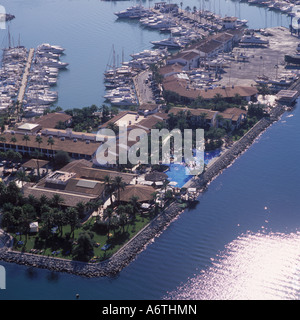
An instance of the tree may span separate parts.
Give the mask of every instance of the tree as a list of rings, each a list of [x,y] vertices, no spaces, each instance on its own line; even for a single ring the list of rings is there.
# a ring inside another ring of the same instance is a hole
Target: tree
[[[122,228],[123,234],[124,232],[125,225],[128,223],[128,218],[126,213],[125,211],[123,212],[121,214],[119,220],[120,225]],[[125,208],[123,209],[125,210]]]
[[[46,238],[51,234],[51,230],[54,224],[54,210],[53,210],[47,206],[48,208],[45,207],[42,209],[43,211],[41,218],[43,226],[43,230],[46,234],[45,233],[45,238]],[[48,209],[46,210],[44,212],[44,209]]]
[[[93,234],[90,232],[86,231],[80,233],[77,241],[77,245],[75,247],[73,252],[76,259],[82,261],[89,261],[90,259],[94,254],[94,247]]]
[[[29,180],[29,178],[27,176],[25,171],[23,170],[19,170],[16,175],[18,180],[20,180],[22,184],[22,193],[24,190],[24,182],[28,182]]]
[[[14,136],[12,136],[10,140],[11,142],[15,144],[17,142],[17,138]]]
[[[5,143],[6,141],[6,137],[2,136],[0,138],[0,142]]]
[[[56,166],[61,167],[67,164],[71,161],[71,159],[68,153],[64,151],[59,151],[55,154],[54,158],[54,162]]]
[[[118,205],[120,202],[120,194],[121,188],[123,191],[125,187],[125,183],[123,182],[123,178],[119,176],[116,176],[113,181],[113,185],[114,189],[117,189],[118,201]]]
[[[33,153],[32,154],[33,157],[36,158],[37,162],[37,173],[40,180],[40,172],[39,159],[41,156],[42,155],[39,150],[35,149]]]
[[[86,204],[85,206],[84,202],[80,201],[82,202],[78,202],[75,207],[78,213],[80,219],[81,217],[81,220],[84,216],[86,208]]]
[[[30,142],[30,138],[28,134],[25,134],[22,139],[24,142],[25,140],[26,146],[27,148],[28,142],[29,140]]]
[[[109,124],[108,122],[107,128],[111,130],[116,134],[120,133],[119,132],[119,126],[116,124],[112,122],[110,122]]]
[[[64,199],[58,194],[54,194],[52,198],[50,200],[50,206],[51,206],[55,208],[60,208],[61,204],[62,204],[64,203]]]
[[[35,140],[38,144],[39,145],[39,149],[41,149],[40,146],[42,144],[43,140],[41,136],[39,135],[37,135],[35,139]]]
[[[136,214],[140,212],[139,211],[141,206],[140,202],[138,202],[138,197],[134,196],[133,195],[130,199],[130,204],[132,207],[132,214],[134,219],[136,215]]]
[[[14,181],[11,181],[8,185],[6,189],[5,198],[5,202],[8,202],[14,205],[18,205],[20,202],[22,198],[22,195],[20,190]]]
[[[104,213],[107,219],[107,234],[109,240],[110,229],[111,221],[111,220],[113,212],[113,209],[110,207],[106,208],[106,209]]]
[[[71,207],[69,207],[66,211],[66,220],[67,224],[69,224],[71,228],[71,230],[70,234],[73,239],[74,237],[75,228],[79,225],[79,221],[78,212],[75,208]]]
[[[105,195],[107,192],[110,196],[110,201],[111,205],[113,203],[112,196],[112,181],[108,175],[107,174],[104,178],[105,190],[104,188],[105,192]]]
[[[51,151],[53,151],[53,146],[55,142],[53,138],[51,137],[49,137],[48,141],[47,139],[47,144],[51,146]]]

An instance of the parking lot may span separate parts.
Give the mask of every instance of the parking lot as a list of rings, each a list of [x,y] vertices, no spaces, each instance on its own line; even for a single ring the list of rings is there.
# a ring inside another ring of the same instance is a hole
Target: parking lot
[[[11,161],[7,161],[5,160],[0,162],[0,178],[1,178],[3,182],[7,182],[11,181],[15,179],[15,175],[17,171],[21,168],[21,163],[12,163]]]
[[[283,77],[291,73],[291,68],[286,68],[286,64],[284,61],[285,54],[295,54],[297,45],[300,40],[294,36],[291,36],[288,29],[281,27],[267,29],[273,36],[259,36],[263,39],[269,40],[269,46],[265,47],[250,47],[244,48],[238,47],[234,48],[233,53],[236,57],[241,54],[247,57],[246,62],[231,61],[227,61],[227,67],[224,68],[225,73],[222,74],[222,79],[215,84],[218,84],[228,86],[234,85],[245,86],[250,86],[256,84],[255,80],[260,76],[266,76],[270,79],[276,79]]]

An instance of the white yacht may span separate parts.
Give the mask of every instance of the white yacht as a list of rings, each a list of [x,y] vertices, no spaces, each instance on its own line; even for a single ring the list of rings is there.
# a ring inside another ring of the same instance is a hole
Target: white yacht
[[[40,58],[42,59],[37,59],[37,61],[40,65],[45,66],[52,67],[60,69],[66,68],[69,64],[65,62],[58,61],[54,59]]]
[[[182,47],[178,40],[172,37],[169,37],[169,38],[157,41],[151,41],[151,42],[154,46],[158,46],[165,47],[174,48],[178,49]]]
[[[52,45],[45,43],[46,44],[42,44],[37,47],[38,52],[39,50],[46,51],[54,53],[59,54],[63,53],[65,50],[65,49],[61,47],[56,45]]]
[[[133,6],[121,11],[113,13],[119,18],[140,18],[145,16],[151,13],[150,9],[146,9],[146,8],[140,5],[136,5],[138,6]]]
[[[240,44],[245,45],[268,45],[269,43],[269,41],[268,40],[264,40],[262,39],[258,36],[251,34],[253,35],[245,35],[241,38],[240,43]]]

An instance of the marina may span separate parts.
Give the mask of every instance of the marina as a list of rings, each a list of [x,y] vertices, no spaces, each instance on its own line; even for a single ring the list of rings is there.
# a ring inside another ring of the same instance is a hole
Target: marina
[[[181,170],[184,166],[171,165],[168,172],[172,183],[168,191],[187,186],[187,191],[181,198],[183,202],[193,203],[196,208],[183,211],[183,207],[173,204],[166,211],[165,216],[160,216],[112,259],[99,265],[94,263],[82,264],[28,254],[19,255],[0,251],[4,260],[26,265],[32,265],[51,270],[81,275],[75,278],[66,274],[61,274],[54,288],[62,288],[60,293],[46,292],[45,296],[63,295],[75,288],[80,290],[80,297],[125,297],[160,298],[174,292],[180,283],[185,283],[186,279],[210,266],[223,248],[238,236],[249,231],[268,235],[269,229],[287,232],[289,217],[277,224],[277,212],[274,208],[271,194],[260,198],[259,193],[255,197],[262,210],[252,203],[257,184],[250,185],[249,181],[261,169],[262,184],[268,180],[272,165],[271,155],[277,157],[268,148],[269,144],[265,143],[262,150],[259,143],[251,144],[258,139],[264,141],[269,138],[269,134],[279,138],[279,144],[286,145],[281,134],[289,129],[282,121],[293,123],[295,110],[285,106],[296,102],[299,94],[299,74],[294,63],[286,62],[285,55],[296,56],[298,38],[291,35],[289,29],[280,27],[257,29],[250,35],[244,35],[245,42],[237,42],[225,50],[224,38],[218,42],[220,48],[216,54],[199,60],[181,63],[195,54],[192,47],[195,41],[202,41],[221,33],[224,24],[236,23],[240,27],[248,23],[245,19],[219,19],[207,12],[200,19],[192,10],[185,10],[182,19],[159,6],[143,10],[133,2],[130,10],[124,9],[128,3],[103,4],[113,20],[118,12],[118,20],[127,15],[124,21],[115,22],[115,29],[124,29],[123,36],[130,28],[138,35],[147,35],[140,39],[141,45],[128,49],[125,59],[122,53],[122,64],[113,63],[104,70],[106,58],[99,59],[98,44],[93,35],[98,33],[97,25],[90,34],[95,46],[87,60],[86,54],[72,49],[66,38],[49,37],[49,42],[57,41],[66,48],[73,67],[61,73],[69,65],[58,61],[64,51],[59,52],[62,48],[47,45],[37,46],[41,41],[26,44],[31,51],[21,50],[18,63],[21,67],[18,83],[3,82],[3,101],[10,101],[9,109],[19,101],[23,101],[24,115],[31,118],[42,114],[49,106],[61,104],[65,108],[81,103],[76,97],[84,98],[89,95],[92,101],[97,96],[97,102],[109,102],[112,106],[134,108],[147,112],[159,109],[166,104],[163,97],[163,86],[152,78],[160,70],[161,78],[176,74],[189,91],[201,90],[205,94],[228,87],[236,90],[240,85],[252,87],[267,86],[270,96],[263,97],[269,104],[267,110],[272,118],[262,120],[242,141],[224,155],[220,149],[211,156],[207,155],[207,165],[211,162],[204,180],[190,180]],[[165,45],[164,39],[181,39],[181,43],[175,52]],[[269,186],[282,202],[290,204],[292,189],[286,202],[285,195],[276,193],[279,189],[275,180],[276,191]],[[86,60],[90,61],[91,69],[97,70],[97,82],[86,68]],[[232,202],[232,194],[238,194],[238,189],[243,184],[244,195]],[[89,89],[95,85],[98,94],[91,95],[85,88],[84,83],[89,83]],[[121,41],[116,32],[111,37],[115,45],[121,47]],[[17,270],[21,270],[21,278],[26,278],[27,267],[13,266]],[[275,293],[286,298],[291,290],[285,288]],[[180,24],[162,18],[162,13],[179,20]],[[168,231],[162,232],[171,222],[175,235]],[[280,118],[287,109],[291,113],[290,118]],[[257,156],[259,150],[263,162],[256,166]],[[80,46],[83,51],[88,47],[84,38]],[[47,276],[47,271],[37,269],[37,274]],[[101,243],[100,247],[105,252],[110,245]],[[199,195],[199,190],[209,184],[209,188]],[[169,243],[178,243],[178,253]],[[195,29],[189,38],[185,32],[190,29]],[[78,63],[74,65],[74,53],[78,54]],[[128,293],[128,284],[133,284],[134,290]],[[85,275],[90,278],[103,276],[103,279],[84,279]],[[281,11],[276,8],[275,13],[290,9],[281,6]],[[119,271],[133,262],[124,273]],[[105,275],[117,275],[108,281]],[[108,50],[106,45],[101,48],[101,53]],[[251,146],[250,155],[243,152]],[[149,279],[144,279],[145,270],[149,275]],[[230,294],[225,290],[223,295],[230,298]],[[169,269],[177,276],[169,276]],[[65,30],[70,32],[75,23]],[[193,24],[206,24],[205,28]],[[299,220],[290,218],[296,225]],[[12,98],[6,100],[8,91]],[[271,130],[265,131],[274,122]],[[152,42],[160,44],[154,48]],[[75,72],[81,68],[80,76]],[[72,96],[68,90],[68,85],[72,90]],[[213,182],[220,173],[224,174]],[[183,297],[190,292],[187,288]],[[290,163],[292,156],[285,160]],[[139,19],[147,23],[143,26]],[[70,100],[63,98],[69,94]],[[268,102],[276,97],[276,102]],[[151,15],[156,18],[150,22]],[[85,71],[90,77],[84,77]],[[57,82],[59,73],[61,82]],[[262,166],[268,162],[268,168]],[[193,17],[190,22],[186,17]],[[157,71],[152,67],[158,65]],[[4,265],[11,270],[8,263]],[[231,195],[226,197],[227,190]],[[100,62],[104,68],[99,68]],[[125,44],[130,45],[126,39]]]
[[[2,74],[1,84],[2,90],[2,100],[1,109],[2,113],[6,113],[13,109],[12,114],[19,119],[21,113],[26,117],[31,117],[43,114],[46,108],[53,104],[58,99],[57,92],[50,90],[50,86],[56,85],[59,70],[68,66],[68,64],[59,61],[59,56],[64,50],[58,51],[57,47],[52,47],[49,45],[42,47],[38,47],[37,50],[32,48],[27,51],[23,46],[5,49],[4,51],[1,70]],[[7,78],[11,73],[11,78]],[[55,56],[52,50],[55,50]]]

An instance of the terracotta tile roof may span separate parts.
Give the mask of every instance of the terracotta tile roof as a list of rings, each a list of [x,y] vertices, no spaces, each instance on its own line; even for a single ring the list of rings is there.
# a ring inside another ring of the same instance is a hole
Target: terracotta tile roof
[[[47,164],[49,164],[49,161],[38,159],[40,160],[34,159],[30,159],[30,160],[26,162],[21,166],[24,168],[37,169],[39,166],[39,168],[43,168],[46,167]]]
[[[165,75],[171,73],[178,73],[182,72],[182,70],[183,66],[181,64],[177,63],[173,64],[169,64],[165,66],[160,68],[159,71],[159,72],[161,75]]]
[[[42,116],[39,118],[33,121],[30,122],[33,123],[38,124],[43,128],[55,128],[55,127],[60,121],[65,122],[69,121],[73,118],[71,116],[66,114],[67,113],[49,113],[46,115]]]
[[[60,171],[67,172],[72,172],[76,173],[76,174],[75,178],[79,178],[100,181],[104,181],[104,179],[106,175],[113,179],[117,176],[118,176],[122,177],[125,183],[130,183],[132,179],[136,177],[136,174],[126,173],[110,170],[101,169],[97,168],[92,168],[93,165],[92,162],[83,159],[79,160],[75,160],[71,162],[62,168],[61,167]]]
[[[193,115],[196,116],[201,116],[202,114],[206,114],[206,117],[204,118],[212,120],[218,112],[219,111],[215,111],[208,109],[204,109],[200,108],[196,109],[188,108],[184,108],[174,107],[169,110],[169,114],[174,113],[172,114],[177,115],[180,111],[189,112]]]
[[[223,116],[224,119],[231,119],[233,121],[237,121],[241,115],[247,115],[247,112],[248,111],[237,108],[229,108],[219,114],[222,116]]]
[[[149,201],[153,199],[153,194],[155,191],[154,187],[144,185],[140,185],[136,184],[137,185],[130,185],[126,186],[124,190],[121,190],[120,195],[120,200],[125,202],[129,202],[131,198],[131,197],[135,196],[138,197],[138,201],[140,202],[144,202]]]
[[[65,138],[64,142],[59,138],[53,136],[54,143],[52,146],[47,143],[49,136],[41,135],[42,139],[42,143],[39,145],[36,141],[36,135],[29,135],[31,141],[23,141],[24,134],[15,133],[14,135],[8,132],[0,135],[6,137],[6,144],[28,147],[35,149],[39,149],[40,148],[48,150],[58,151],[62,150],[71,153],[82,154],[92,156],[97,150],[100,145],[100,142],[93,142],[91,141],[88,145],[86,142],[79,139],[78,138],[76,142],[72,139]],[[14,143],[10,141],[13,136],[18,140]]]
[[[186,97],[193,100],[200,96],[206,99],[213,99],[216,94],[220,94],[224,98],[231,98],[238,94],[242,97],[250,97],[257,94],[258,92],[257,88],[249,86],[248,87],[244,86],[238,86],[221,88],[219,87],[212,89],[205,90],[193,89],[188,89],[189,82],[186,80],[177,78],[176,76],[170,76],[163,81],[164,90],[166,90],[178,93],[181,97]]]
[[[63,192],[60,190],[51,189],[35,187],[30,187],[26,185],[25,185],[24,189],[24,193],[25,197],[28,197],[29,195],[33,195],[34,197],[39,198],[43,195],[50,199],[56,194],[60,195],[64,200],[64,201],[63,205],[73,207],[80,202],[86,203],[92,200],[99,198],[96,196],[77,194],[73,193]]]

